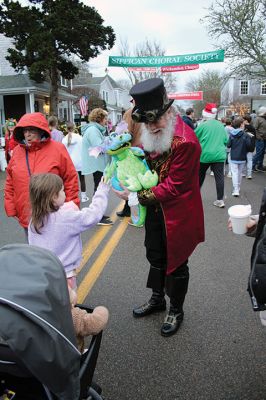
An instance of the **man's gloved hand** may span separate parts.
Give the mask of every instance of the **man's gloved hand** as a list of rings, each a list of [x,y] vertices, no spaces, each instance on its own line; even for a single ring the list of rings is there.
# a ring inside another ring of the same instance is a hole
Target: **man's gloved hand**
[[[140,204],[144,206],[154,205],[159,204],[159,203],[151,189],[145,189],[138,192],[138,199]]]

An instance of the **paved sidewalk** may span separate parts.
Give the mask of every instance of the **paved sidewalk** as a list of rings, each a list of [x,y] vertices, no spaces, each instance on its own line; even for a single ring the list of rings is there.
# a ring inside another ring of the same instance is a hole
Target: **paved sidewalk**
[[[6,172],[0,171],[0,190],[3,190],[4,188],[5,181],[6,177]]]

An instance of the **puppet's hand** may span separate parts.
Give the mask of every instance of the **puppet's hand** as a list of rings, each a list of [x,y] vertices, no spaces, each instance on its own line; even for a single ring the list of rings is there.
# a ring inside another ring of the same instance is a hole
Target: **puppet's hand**
[[[157,185],[158,181],[158,176],[156,172],[157,171],[152,171],[148,170],[143,174],[139,173],[138,175],[138,179],[144,189],[148,189]]]
[[[142,186],[137,177],[129,176],[125,181],[126,187],[127,187],[129,191],[136,192],[141,190],[142,188]]]

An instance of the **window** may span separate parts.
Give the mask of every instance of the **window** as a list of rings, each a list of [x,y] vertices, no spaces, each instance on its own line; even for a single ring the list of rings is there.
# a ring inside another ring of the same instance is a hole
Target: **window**
[[[67,87],[68,85],[67,79],[66,79],[61,76],[60,75],[60,80],[61,86]]]
[[[261,84],[261,95],[266,95],[266,82],[262,83]]]
[[[240,95],[248,95],[249,83],[249,82],[245,80],[246,81],[242,80],[244,81],[240,81]]]
[[[103,91],[103,101],[104,99],[107,104],[108,102],[108,92],[107,91]]]

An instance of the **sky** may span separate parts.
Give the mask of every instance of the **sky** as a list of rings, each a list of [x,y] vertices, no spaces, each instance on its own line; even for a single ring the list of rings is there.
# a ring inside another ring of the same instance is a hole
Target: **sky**
[[[131,1],[111,0],[82,0],[86,5],[94,7],[104,20],[103,25],[111,25],[116,35],[116,42],[114,46],[111,50],[105,51],[98,57],[90,60],[89,65],[94,76],[104,76],[106,67],[108,70],[108,74],[113,78],[117,80],[126,78],[126,74],[123,68],[115,67],[108,67],[108,55],[116,56],[120,55],[119,49],[121,41],[127,40],[129,47],[133,51],[137,44],[143,43],[147,39],[152,42],[156,40],[165,51],[165,55],[180,55],[210,51],[218,49],[213,44],[207,33],[206,27],[199,21],[204,15],[208,14],[208,9],[214,0],[137,0]],[[200,65],[200,70],[194,71],[178,72],[178,86],[184,90],[185,81],[191,77],[197,76],[203,69],[223,69],[223,63],[212,63],[210,64]]]
[[[164,49],[167,56],[180,55],[204,52],[215,50],[222,47],[214,45],[214,41],[208,36],[206,27],[199,20],[208,14],[208,10],[214,0],[122,0],[82,0],[84,4],[95,8],[104,20],[103,25],[112,27],[116,35],[116,42],[112,49],[103,51],[98,57],[90,60],[89,65],[90,70],[93,76],[104,76],[106,68],[108,68],[108,73],[114,80],[127,79],[127,75],[123,68],[119,67],[108,67],[108,57],[121,55],[119,50],[121,42],[126,40],[131,50],[131,55],[134,56],[134,50],[137,45],[143,43],[147,39],[151,42],[155,41]],[[212,63],[208,64],[201,64],[199,70],[180,72],[176,73],[177,81],[177,91],[184,91],[186,82],[191,78],[197,77],[202,71],[208,69],[220,71],[225,68],[225,63]],[[28,4],[28,0],[18,0],[24,5]]]

